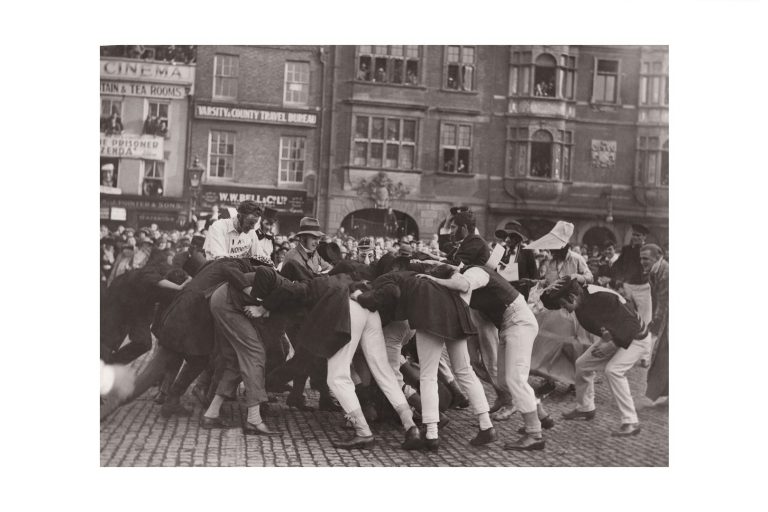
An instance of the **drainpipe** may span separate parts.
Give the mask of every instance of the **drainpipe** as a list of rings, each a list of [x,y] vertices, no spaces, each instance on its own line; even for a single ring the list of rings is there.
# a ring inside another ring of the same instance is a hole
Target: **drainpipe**
[[[330,128],[329,143],[325,198],[326,209],[323,224],[328,230],[330,215],[330,196],[331,180],[332,162],[334,159],[334,147],[336,130],[333,129],[333,122],[335,106],[336,74],[336,67],[338,46],[331,46],[332,59],[330,73],[331,84],[330,103],[327,117],[329,121],[323,123]],[[325,121],[326,116],[322,117]]]
[[[183,162],[183,196],[190,200],[191,192],[189,189],[189,175],[188,171],[190,164],[191,154],[192,121],[194,110],[194,96],[191,91],[194,84],[189,89],[190,92],[187,95],[187,122],[185,148]],[[188,222],[192,222],[191,213],[191,204],[188,200],[188,211],[187,216]]]
[[[326,117],[325,108],[326,84],[326,57],[324,48],[320,45],[319,52],[319,60],[321,68],[321,124],[319,128],[318,144],[317,173],[315,180],[315,202],[313,210],[313,216],[318,219],[319,208],[319,204],[321,196],[320,189],[323,164],[323,150],[325,134],[326,130],[323,128],[326,124],[325,117]]]

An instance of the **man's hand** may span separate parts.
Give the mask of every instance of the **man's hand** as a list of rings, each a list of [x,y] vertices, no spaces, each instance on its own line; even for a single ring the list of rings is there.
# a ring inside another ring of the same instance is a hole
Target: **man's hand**
[[[586,279],[583,275],[574,273],[570,275],[571,278],[575,280],[581,285],[585,285],[586,283]]]
[[[264,318],[269,317],[269,310],[268,310],[262,306],[249,305],[244,307],[244,313],[247,318],[251,319],[260,318]]]
[[[613,342],[613,338],[610,332],[606,328],[601,328],[601,341],[594,345],[592,351],[592,356],[599,358],[609,358],[613,356],[618,349],[618,348]]]
[[[363,293],[362,290],[358,289],[356,290],[350,294],[350,299],[356,301],[357,301],[357,298]]]

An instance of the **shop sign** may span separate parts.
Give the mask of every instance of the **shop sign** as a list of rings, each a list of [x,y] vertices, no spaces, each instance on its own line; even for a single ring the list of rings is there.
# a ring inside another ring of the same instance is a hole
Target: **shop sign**
[[[185,86],[161,84],[136,83],[117,81],[109,81],[101,80],[101,94],[108,95],[150,97],[168,99],[184,99],[186,96],[186,90]]]
[[[100,134],[101,157],[111,157],[135,159],[164,160],[164,138],[155,136],[147,135],[124,134],[118,135],[110,135]]]
[[[205,186],[201,195],[201,200],[204,207],[209,208],[217,204],[221,206],[235,206],[243,201],[252,200],[262,206],[268,206],[277,210],[303,213],[306,200],[306,191],[300,190],[263,189],[251,188],[229,188]]]
[[[202,103],[195,103],[195,117],[199,119],[208,119],[258,123],[314,127],[317,125],[318,115],[314,113],[304,112],[293,112],[281,110],[248,108],[244,107],[226,106]]]
[[[100,62],[100,77],[104,79],[122,79],[146,81],[150,82],[192,84],[194,81],[194,67],[187,65],[178,65],[141,61],[113,59],[102,59]]]
[[[126,196],[121,196],[117,197],[101,197],[101,207],[117,207],[135,210],[157,210],[177,212],[184,210],[187,206],[187,202],[182,199],[165,198],[146,198],[139,196],[130,197]]]

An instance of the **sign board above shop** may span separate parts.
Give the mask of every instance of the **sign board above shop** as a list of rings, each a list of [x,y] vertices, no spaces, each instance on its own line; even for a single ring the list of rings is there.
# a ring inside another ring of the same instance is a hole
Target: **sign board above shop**
[[[252,200],[263,206],[268,206],[280,211],[303,213],[306,200],[306,191],[301,190],[272,189],[229,187],[204,185],[200,198],[204,208],[210,208],[214,205],[225,206],[237,206],[241,201]]]
[[[282,110],[253,108],[238,106],[229,106],[197,102],[195,106],[195,118],[200,119],[207,119],[256,123],[313,127],[317,126],[318,114],[310,112],[297,112]]]
[[[112,81],[101,80],[101,94],[106,95],[146,97],[168,99],[185,99],[189,86],[165,84],[133,83],[132,82]]]
[[[164,160],[164,138],[156,136],[128,134],[114,135],[110,135],[100,134],[101,157],[158,160]]]
[[[125,59],[100,59],[100,75],[102,79],[142,81],[148,82],[184,84],[192,85],[194,81],[195,66],[133,60]]]

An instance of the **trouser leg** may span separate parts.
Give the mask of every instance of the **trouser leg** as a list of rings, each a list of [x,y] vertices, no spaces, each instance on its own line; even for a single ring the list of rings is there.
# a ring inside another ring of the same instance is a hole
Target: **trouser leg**
[[[120,348],[112,358],[112,364],[127,364],[152,349],[152,339],[150,330],[151,314],[140,315],[130,322],[128,333],[130,339],[128,344]]]
[[[635,408],[628,381],[626,377],[626,372],[633,367],[638,360],[646,354],[652,342],[650,334],[642,340],[633,340],[628,348],[619,348],[610,360],[605,367],[605,372],[609,386],[617,403],[621,416],[622,423],[637,423],[638,419]]]
[[[593,349],[600,344],[600,340],[587,349],[576,361],[575,366],[575,377],[574,377],[576,392],[577,409],[583,412],[595,410],[594,395],[594,381],[595,371],[604,369],[609,359],[605,357],[597,357],[592,354]]]
[[[505,379],[500,377],[502,371],[502,365],[498,362],[501,357],[500,340],[499,332],[495,325],[478,311],[474,309],[470,309],[470,313],[474,324],[478,330],[477,336],[484,367],[485,367],[491,380],[491,383],[501,403],[511,405],[513,401],[512,395]]]
[[[419,359],[419,371],[420,393],[422,401],[422,422],[426,424],[439,422],[439,401],[437,377],[439,363],[444,343],[443,339],[425,331],[417,330],[416,346]]]
[[[485,414],[489,412],[489,406],[481,383],[479,379],[472,368],[467,350],[466,339],[449,341],[445,345],[448,351],[452,367],[457,380],[461,386],[466,392],[471,406],[475,415]]]
[[[332,356],[328,360],[327,366],[328,370],[327,383],[330,390],[335,396],[346,413],[351,413],[361,408],[359,401],[355,393],[355,387],[350,375],[350,367],[355,351],[360,343],[366,319],[362,313],[356,310],[350,310],[350,321],[351,333],[350,342],[343,346]]]
[[[187,356],[183,367],[169,389],[169,395],[174,396],[181,397],[195,380],[209,365],[209,356]]]
[[[502,324],[502,330],[499,334],[500,340],[498,359],[500,376],[504,381],[511,394],[518,409],[524,414],[535,411],[537,407],[535,394],[528,382],[533,344],[538,332],[538,323],[521,295],[505,311]]]
[[[398,384],[402,389],[405,384],[402,373],[400,371],[401,362],[400,361],[402,348],[403,344],[413,336],[414,332],[410,327],[407,320],[405,321],[393,321],[386,325],[383,329],[387,359],[388,363],[392,369]]]

